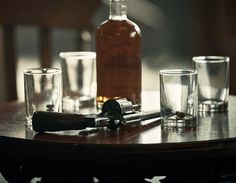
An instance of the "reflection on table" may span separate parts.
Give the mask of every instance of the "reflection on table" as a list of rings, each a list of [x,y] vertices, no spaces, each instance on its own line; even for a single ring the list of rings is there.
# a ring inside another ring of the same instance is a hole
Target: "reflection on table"
[[[89,128],[82,130],[77,130],[63,131],[52,133],[37,133],[25,127],[25,114],[24,103],[6,103],[0,104],[0,143],[2,150],[0,153],[0,160],[4,167],[0,167],[9,172],[8,166],[13,166],[21,176],[41,175],[40,176],[59,175],[61,171],[69,176],[77,175],[75,171],[83,171],[82,175],[92,176],[97,175],[102,179],[105,175],[103,170],[106,169],[106,177],[109,173],[111,179],[114,172],[119,172],[119,176],[125,179],[132,178],[139,174],[139,178],[156,176],[157,175],[166,175],[170,181],[172,179],[177,180],[181,177],[183,171],[190,176],[185,182],[188,182],[194,175],[196,179],[209,178],[209,172],[217,172],[212,175],[218,177],[224,174],[225,169],[236,172],[232,164],[236,158],[236,97],[230,95],[229,100],[229,111],[222,113],[200,113],[198,119],[198,125],[193,128],[183,128],[165,129],[161,127],[159,120],[151,120],[139,122],[128,125],[121,126],[118,130],[112,131],[106,128]],[[143,107],[147,106],[146,110],[158,109],[158,93],[149,92],[146,96]],[[129,173],[131,168],[135,174]],[[179,164],[185,165],[178,169]],[[37,162],[37,166],[35,168],[35,162]],[[22,172],[22,166],[25,170]],[[82,109],[80,112],[85,113]]]

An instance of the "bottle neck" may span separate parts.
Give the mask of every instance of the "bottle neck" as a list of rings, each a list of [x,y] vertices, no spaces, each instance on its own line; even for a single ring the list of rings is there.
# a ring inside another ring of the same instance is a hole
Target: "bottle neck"
[[[109,0],[109,11],[110,9],[109,15],[109,19],[114,20],[123,20],[127,19],[127,1],[125,0]]]

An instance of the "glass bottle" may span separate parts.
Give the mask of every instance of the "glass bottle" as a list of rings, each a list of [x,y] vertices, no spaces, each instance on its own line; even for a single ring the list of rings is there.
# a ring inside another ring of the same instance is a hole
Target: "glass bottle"
[[[96,34],[96,42],[97,64],[97,104],[99,109],[105,101],[109,99],[124,97],[131,101],[135,105],[141,106],[141,37],[141,32],[138,26],[127,18],[127,4],[126,0],[109,0],[109,19],[102,23],[98,28]]]

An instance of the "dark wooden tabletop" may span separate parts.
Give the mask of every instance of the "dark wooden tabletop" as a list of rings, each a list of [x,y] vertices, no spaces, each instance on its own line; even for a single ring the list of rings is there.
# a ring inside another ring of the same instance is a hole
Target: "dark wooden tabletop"
[[[198,124],[196,128],[182,128],[169,130],[165,129],[161,129],[160,122],[155,120],[145,121],[131,125],[123,126],[119,129],[115,131],[111,131],[105,128],[100,128],[96,129],[90,128],[83,130],[76,130],[39,134],[25,127],[25,112],[24,103],[22,102],[0,103],[0,138],[9,139],[32,141],[32,142],[39,141],[53,142],[69,144],[84,144],[100,146],[99,145],[121,146],[126,144],[129,146],[135,145],[140,146],[144,145],[155,147],[175,143],[176,146],[183,144],[200,144],[220,141],[219,142],[229,141],[236,139],[236,97],[230,95],[229,100],[229,111],[222,113],[199,113]],[[148,107],[146,103],[149,97],[147,95],[144,102],[144,110],[159,109],[157,98],[156,101],[152,101]],[[153,92],[149,95],[153,98]],[[87,111],[84,113],[88,113],[88,109]]]
[[[111,163],[119,165],[122,164],[140,168],[137,164],[138,163],[145,167],[154,166],[156,162],[163,166],[183,161],[203,161],[211,159],[213,163],[217,159],[236,158],[236,96],[229,96],[229,111],[222,113],[199,114],[198,123],[197,128],[171,129],[173,130],[162,129],[160,125],[160,121],[146,121],[130,125],[123,126],[115,132],[105,128],[79,130],[75,131],[68,131],[53,133],[47,133],[39,134],[25,127],[25,112],[24,103],[17,102],[0,104],[0,145],[2,149],[0,153],[1,157],[13,158],[26,161],[27,160],[38,161],[36,160],[65,161],[86,164],[86,166],[90,166],[101,164],[105,165]],[[145,109],[158,109],[158,99],[154,100],[155,95],[149,93],[143,101]],[[135,162],[136,164],[129,165]]]

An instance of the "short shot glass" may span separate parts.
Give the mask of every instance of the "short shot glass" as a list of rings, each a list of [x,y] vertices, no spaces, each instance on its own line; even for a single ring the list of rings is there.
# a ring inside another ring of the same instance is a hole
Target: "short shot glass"
[[[56,68],[31,68],[24,71],[24,85],[25,97],[26,117],[27,121],[26,122],[26,126],[28,127],[32,127],[32,117],[34,112],[37,111],[48,111],[61,112],[62,110],[62,87],[61,70]]]
[[[197,70],[198,74],[198,89],[199,111],[201,112],[220,112],[227,111],[228,109],[229,82],[229,61],[230,61],[229,57],[219,56],[197,56],[192,58],[193,62],[194,69]]]
[[[196,126],[197,122],[198,106],[198,101],[197,78],[197,71],[192,69],[162,69],[159,74],[160,76],[160,104],[161,114],[162,126],[167,127],[191,127]]]
[[[79,51],[77,52],[61,52],[59,55],[61,59],[61,64],[63,83],[63,110],[69,112],[78,112],[81,108],[92,107],[95,105],[96,89],[96,52],[91,52]]]

